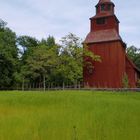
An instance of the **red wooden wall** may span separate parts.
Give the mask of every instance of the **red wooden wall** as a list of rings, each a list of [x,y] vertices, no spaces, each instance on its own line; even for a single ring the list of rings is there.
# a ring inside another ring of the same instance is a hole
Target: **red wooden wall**
[[[84,85],[87,86],[91,87],[95,87],[100,88],[98,87],[118,88],[122,87],[122,79],[124,75],[125,71],[125,49],[122,45],[121,41],[113,41],[111,42],[91,44],[88,44],[88,48],[96,54],[101,56],[101,58],[102,62],[94,62],[94,64],[93,64],[95,68],[93,71],[93,73],[89,73],[86,67],[84,69]]]
[[[95,31],[109,29],[116,29],[117,32],[119,32],[119,22],[116,16],[114,14],[113,16],[109,16],[105,17],[107,18],[107,23],[102,25],[100,25],[96,24],[96,17],[95,19],[96,16],[90,19],[91,23],[91,28],[90,26],[91,30],[91,31]]]
[[[137,75],[138,76],[136,71],[135,68],[136,67],[133,67],[132,63],[126,56],[126,73],[128,77],[129,81],[129,87],[131,88],[135,88],[136,86],[136,84],[138,79]]]
[[[122,81],[125,73],[128,75],[130,88],[131,87],[136,87],[136,83],[138,75],[140,76],[140,72],[132,62],[127,58],[125,50],[126,49],[126,45],[121,38],[119,34],[119,21],[115,15],[114,12],[114,7],[115,7],[114,3],[109,0],[99,0],[98,4],[96,6],[96,14],[94,17],[90,18],[90,32],[87,36],[84,42],[88,47],[88,49],[92,51],[93,53],[98,55],[102,57],[101,58],[102,62],[92,62],[94,67],[93,73],[91,70],[89,72],[89,67],[84,67],[83,71],[84,83],[85,86],[101,88],[119,88],[123,87],[123,83]],[[112,5],[110,10],[104,10],[101,8],[103,5],[107,8],[108,5]],[[100,25],[97,21],[101,19],[105,21],[101,24]],[[91,61],[86,58],[86,62]]]

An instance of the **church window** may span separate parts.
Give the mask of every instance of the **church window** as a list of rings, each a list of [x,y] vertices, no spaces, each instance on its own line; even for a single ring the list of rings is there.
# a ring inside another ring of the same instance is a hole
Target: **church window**
[[[106,22],[106,18],[100,18],[96,20],[96,23],[99,25],[107,23]]]

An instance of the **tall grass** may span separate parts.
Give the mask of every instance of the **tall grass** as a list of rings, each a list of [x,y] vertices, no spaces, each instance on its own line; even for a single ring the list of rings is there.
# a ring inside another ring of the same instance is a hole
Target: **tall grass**
[[[103,92],[81,91],[72,91],[38,92],[22,92],[13,91],[9,92],[0,92],[0,140],[140,140],[140,94],[138,93],[120,92],[122,93],[112,92]]]

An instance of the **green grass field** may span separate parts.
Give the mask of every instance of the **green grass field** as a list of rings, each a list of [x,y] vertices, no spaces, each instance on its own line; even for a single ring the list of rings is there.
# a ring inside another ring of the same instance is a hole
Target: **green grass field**
[[[0,140],[140,140],[140,93],[121,92],[104,92],[82,91],[63,91],[41,92],[26,92],[8,91],[0,92]]]

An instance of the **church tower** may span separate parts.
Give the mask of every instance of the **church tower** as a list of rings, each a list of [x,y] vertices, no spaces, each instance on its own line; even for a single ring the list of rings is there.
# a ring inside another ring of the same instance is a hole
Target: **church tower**
[[[116,29],[116,30],[119,34],[119,21],[115,15],[114,14],[114,7],[115,7],[114,3],[113,3],[109,0],[100,0],[98,4],[96,6],[96,15],[90,19],[91,21],[91,31],[95,31],[109,29]]]
[[[113,2],[110,0],[99,0],[98,4],[94,7],[96,7],[96,15],[90,18],[90,31],[86,38],[84,42],[88,47],[88,49],[101,57],[101,62],[92,62],[94,69],[90,70],[88,67],[84,66],[83,71],[84,82],[84,86],[99,88],[119,88],[123,87],[123,83],[122,82],[125,74],[127,74],[129,79],[129,83],[131,87],[136,87],[137,74],[139,73],[137,68],[135,66],[128,58],[126,55],[126,45],[121,38],[119,34],[119,21],[115,14],[114,10],[115,6]]]

